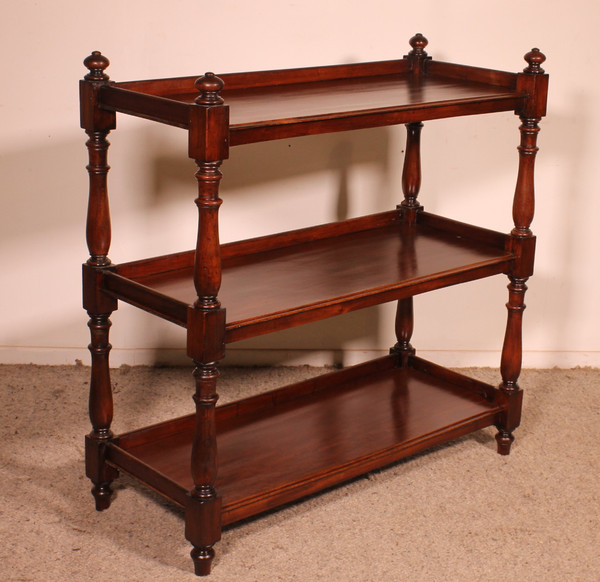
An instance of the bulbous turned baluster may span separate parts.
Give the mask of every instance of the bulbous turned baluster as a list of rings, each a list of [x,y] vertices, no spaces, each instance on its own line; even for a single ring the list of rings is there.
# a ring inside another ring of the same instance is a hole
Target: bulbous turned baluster
[[[86,143],[89,154],[89,163],[86,167],[89,174],[90,188],[89,192],[86,229],[86,238],[90,255],[88,264],[101,267],[111,265],[108,256],[111,240],[111,225],[107,184],[107,177],[110,167],[107,163],[107,152],[110,144],[105,137],[110,133],[106,130],[94,131],[86,130],[89,139]]]
[[[218,399],[216,387],[219,374],[216,364],[195,362],[194,376],[196,380],[196,392],[194,396],[196,411],[194,434],[192,446],[191,469],[194,487],[188,495],[188,501],[186,509],[186,538],[192,543],[193,548],[190,554],[194,563],[195,573],[200,576],[209,575],[214,554],[213,545],[221,538],[221,501],[215,489],[217,472],[216,417],[215,405]]]
[[[398,207],[402,215],[401,234],[402,243],[400,251],[402,256],[399,258],[401,274],[409,278],[412,274],[414,257],[409,256],[414,252],[414,230],[417,217],[417,213],[423,209],[417,199],[421,185],[420,137],[423,124],[419,122],[406,123],[406,145],[402,176],[402,187],[404,199]],[[414,327],[413,297],[399,299],[397,306],[395,322],[395,330],[397,342],[390,351],[400,356],[402,365],[407,365],[409,355],[414,355],[415,351],[410,342]],[[422,51],[426,43],[426,39],[417,36],[410,40],[414,42],[414,51]]]
[[[191,471],[194,487],[188,494],[186,506],[186,537],[193,546],[191,553],[196,575],[209,575],[214,554],[213,545],[221,538],[221,500],[215,488],[217,469],[216,413],[218,368],[217,361],[224,357],[225,333],[225,315],[218,298],[221,281],[221,263],[218,214],[222,201],[219,197],[219,187],[222,176],[219,168],[227,154],[228,110],[219,94],[224,86],[222,81],[212,73],[207,73],[194,82],[199,92],[192,114],[197,122],[190,132],[190,156],[196,160],[197,168],[198,195],[195,201],[198,211],[198,229],[193,277],[197,298],[188,309],[188,353],[195,363],[194,373],[196,388],[194,398],[196,410],[191,459]]]
[[[416,219],[416,213],[423,208],[417,200],[421,185],[421,170],[420,139],[423,123],[419,122],[406,123],[406,132],[407,132],[405,153],[402,176],[402,187],[404,199],[400,205],[401,210],[405,221],[413,224]]]
[[[409,297],[398,300],[395,321],[395,331],[397,342],[390,350],[390,353],[399,356],[399,364],[403,366],[407,365],[409,356],[415,355],[415,350],[410,341],[413,333],[414,327],[413,298]]]
[[[216,386],[219,375],[215,359],[223,357],[225,323],[224,312],[217,297],[221,282],[221,264],[218,225],[218,212],[221,201],[218,195],[218,187],[221,177],[219,169],[220,162],[207,162],[197,161],[199,194],[195,202],[198,208],[198,234],[194,272],[194,281],[197,297],[194,305],[188,308],[188,353],[194,359],[196,387],[194,398],[196,405],[196,415],[191,460],[191,466],[194,488],[188,495],[186,510],[186,538],[194,545],[191,553],[196,575],[209,575],[214,554],[213,546],[221,537],[220,500],[215,490],[217,467],[217,451],[215,406],[218,398]]]
[[[84,60],[84,64],[89,70],[82,83],[82,124],[89,138],[86,144],[88,149],[89,161],[87,168],[89,176],[89,192],[86,234],[88,247],[90,254],[88,264],[96,266],[105,266],[109,264],[108,255],[111,239],[111,229],[107,187],[107,175],[110,168],[107,163],[107,152],[110,145],[106,138],[110,131],[114,126],[114,115],[106,117],[100,114],[96,101],[97,91],[110,80],[105,70],[110,64],[108,59],[98,51],[95,51]]]
[[[116,308],[116,301],[99,291],[100,277],[103,270],[111,264],[108,255],[111,239],[111,230],[107,183],[108,166],[107,161],[108,142],[106,138],[111,129],[115,128],[115,113],[100,109],[98,96],[100,89],[110,81],[105,69],[109,66],[109,60],[98,51],[94,52],[83,61],[89,71],[80,83],[81,101],[81,125],[90,139],[86,142],[89,159],[87,169],[89,176],[89,192],[86,231],[86,239],[90,255],[83,269],[83,304],[89,316],[91,367],[91,376],[89,394],[89,415],[93,430],[86,438],[86,473],[94,485],[92,490],[98,511],[109,507],[112,491],[109,484],[118,475],[117,471],[106,463],[106,448],[113,436],[110,428],[113,415],[113,404],[109,365],[109,354],[111,346],[108,340],[111,323],[109,317]]]
[[[517,181],[513,203],[513,219],[515,226],[512,232],[513,236],[520,238],[529,238],[533,236],[530,226],[534,216],[535,208],[534,167],[536,155],[539,149],[536,145],[539,131],[538,123],[541,118],[531,118],[521,117],[522,125],[520,126],[521,142],[518,148],[519,154],[519,165]]]
[[[511,276],[509,286],[509,300],[506,305],[508,312],[506,331],[503,345],[500,370],[502,378],[500,389],[505,396],[506,409],[498,426],[496,437],[498,454],[508,455],[514,439],[512,433],[518,426],[520,422],[522,398],[522,392],[518,384],[522,363],[522,321],[525,308],[524,298],[526,290],[526,279],[520,279]]]
[[[204,162],[196,159],[198,170],[195,175],[198,182],[198,196],[195,201],[198,211],[198,233],[194,274],[194,282],[197,295],[195,306],[202,309],[217,309],[220,305],[217,297],[221,282],[221,266],[218,219],[218,212],[222,201],[217,194],[222,175],[219,169],[221,162]]]
[[[508,312],[508,319],[504,342],[507,347],[503,352],[501,360],[501,373],[503,380],[502,389],[508,392],[514,392],[519,390],[517,381],[521,371],[522,345],[522,325],[523,313],[526,307],[524,299],[527,288],[525,279],[512,278],[508,286],[509,292],[509,300],[506,305]]]
[[[508,455],[514,438],[511,432],[518,427],[520,421],[522,394],[518,382],[522,366],[522,323],[525,304],[526,283],[533,272],[535,238],[530,228],[535,210],[534,168],[536,156],[538,152],[537,141],[539,130],[538,122],[545,113],[547,85],[547,79],[541,65],[547,58],[535,47],[523,57],[528,65],[518,77],[517,87],[529,96],[522,109],[517,112],[521,120],[520,132],[521,138],[518,148],[519,158],[519,165],[512,210],[514,226],[511,232],[512,248],[516,258],[509,276],[509,299],[507,305],[507,326],[502,350],[501,365],[502,382],[499,387],[503,394],[505,409],[498,427],[497,441],[499,454]]]
[[[519,166],[517,180],[513,202],[513,220],[515,226],[511,234],[518,239],[532,238],[533,234],[529,228],[533,219],[535,210],[534,167],[536,157],[538,150],[537,143],[538,135],[540,130],[538,124],[541,118],[545,114],[547,79],[541,66],[546,59],[545,55],[538,49],[534,48],[524,56],[527,66],[518,77],[518,87],[529,94],[526,106],[518,112],[521,122],[520,130],[521,140],[518,148],[519,156]],[[519,274],[520,278],[528,277],[532,271],[532,265],[526,274]]]
[[[222,175],[219,169],[222,163],[222,159],[211,156],[212,151],[211,144],[206,144],[205,157],[195,160],[198,167],[196,174],[198,185],[198,196],[195,201],[199,216],[194,277],[194,282],[197,295],[195,306],[201,309],[219,309],[217,297],[221,282],[221,268],[218,217],[218,211],[222,201],[219,197],[219,187]],[[200,111],[208,115],[212,111],[223,111],[223,99],[219,94],[224,86],[223,80],[209,72],[195,81],[195,85],[200,95],[194,100]],[[223,131],[222,124],[218,124],[214,132]],[[222,155],[226,153],[218,148]]]
[[[113,402],[109,368],[109,353],[112,347],[108,340],[110,325],[109,313],[103,314],[97,314],[89,313],[90,319],[88,324],[91,335],[91,341],[89,348],[92,359],[92,369],[89,393],[89,415],[92,426],[92,431],[86,438],[86,473],[93,484],[92,493],[94,497],[97,511],[101,511],[109,507],[112,494],[111,483],[118,475],[117,471],[105,464],[105,446],[113,436],[110,429],[113,416]]]

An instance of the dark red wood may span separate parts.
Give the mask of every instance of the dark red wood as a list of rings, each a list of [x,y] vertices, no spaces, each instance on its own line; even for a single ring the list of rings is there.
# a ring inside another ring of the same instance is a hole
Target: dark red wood
[[[89,175],[90,187],[88,207],[86,236],[90,255],[88,263],[95,266],[105,266],[111,263],[108,257],[111,239],[111,227],[109,205],[106,179],[109,169],[107,162],[107,151],[110,143],[105,139],[109,131],[97,131],[87,130],[89,138],[86,144],[88,148],[90,161],[87,167]]]
[[[100,91],[103,111],[118,112],[160,122],[187,130],[190,125],[190,109],[189,104],[157,95],[150,95],[145,93],[122,88],[120,84],[106,86]]]
[[[118,472],[106,464],[105,459],[106,448],[113,436],[110,429],[113,417],[113,404],[109,365],[109,354],[111,346],[108,341],[109,331],[111,324],[108,314],[90,314],[90,319],[88,324],[91,334],[91,342],[89,346],[92,359],[92,369],[89,392],[89,415],[92,426],[92,431],[86,438],[86,474],[94,484],[92,491],[98,512],[108,508],[111,501],[112,491],[110,484],[118,476]]]
[[[413,229],[401,223],[397,211],[339,224],[339,231],[331,225],[227,245],[222,250],[223,281],[219,296],[221,304],[227,309],[227,342],[235,341],[277,329],[284,328],[438,288],[507,271],[514,256],[507,248],[509,237],[481,229],[471,229],[466,225],[424,213],[419,213],[419,223]],[[182,318],[180,325],[186,326],[187,306],[195,302],[196,292],[192,282],[191,255],[178,255],[174,258],[182,268],[160,272],[161,267],[168,268],[168,258],[158,258],[155,266],[151,261],[115,267],[118,275],[105,274],[105,285],[116,297],[147,308],[154,313],[166,312],[166,319]],[[435,223],[436,229],[421,223]],[[448,235],[443,231],[446,226],[452,231]]]
[[[216,489],[217,465],[216,421],[215,406],[218,399],[216,388],[219,374],[216,365],[212,363],[197,363],[194,375],[196,382],[196,392],[194,396],[196,407],[191,446],[191,481],[187,498],[185,520],[185,537],[192,543],[193,547],[191,554],[197,575],[209,575],[214,554],[213,545],[221,538],[221,499]]]
[[[116,127],[116,117],[114,113],[99,110],[98,94],[101,88],[107,85],[109,78],[104,71],[110,65],[107,58],[96,51],[84,60],[84,64],[90,71],[80,83],[81,125],[89,137],[86,145],[88,149],[89,163],[87,167],[90,185],[89,192],[86,236],[90,254],[89,265],[104,266],[110,263],[108,255],[111,239],[111,229],[107,187],[107,176],[109,169],[107,162],[107,152],[109,144],[106,138],[109,132]]]
[[[80,83],[81,125],[88,135],[90,185],[87,224],[88,261],[83,267],[83,304],[90,318],[92,366],[89,413],[93,431],[86,437],[86,473],[92,481],[98,510],[110,504],[111,481],[123,470],[185,509],[185,536],[191,543],[196,575],[209,574],[222,526],[266,511],[483,427],[496,425],[499,453],[508,454],[520,421],[523,393],[518,384],[522,354],[522,320],[527,279],[533,274],[535,238],[530,228],[534,214],[534,162],[537,151],[538,122],[546,113],[548,78],[541,66],[546,58],[537,48],[527,53],[525,70],[515,73],[435,61],[427,53],[428,40],[420,33],[410,39],[411,51],[400,60],[307,68],[114,83],[107,75],[108,59],[96,50],[85,61],[88,72]],[[402,181],[404,201],[389,212],[220,245],[219,234],[221,164],[229,155],[231,145],[380,126],[405,123],[407,135]],[[188,131],[188,156],[196,161],[198,232],[194,250],[116,265],[108,258],[111,234],[107,179],[108,133],[116,127],[116,112],[173,125]],[[513,110],[521,119],[518,174],[513,203],[514,229],[504,234],[425,212],[418,198],[421,185],[420,133],[425,120]],[[228,343],[394,300],[398,302],[395,325],[396,343],[389,356],[217,408],[219,367]],[[187,351],[195,366],[195,413],[115,437],[111,431],[113,408],[109,363],[109,318],[121,300],[187,328]],[[509,276],[508,316],[501,360],[502,384],[495,388],[416,357],[411,341],[414,327],[413,295],[502,273]]]
[[[527,95],[525,91],[521,91],[518,85],[518,74],[496,70],[470,66],[460,64],[431,60],[426,63],[426,73],[440,79],[446,78],[448,80],[452,79],[455,83],[463,81],[480,83],[497,87],[503,87],[510,90],[515,90],[523,95]]]
[[[193,281],[197,298],[193,303],[200,308],[210,308],[219,307],[216,298],[221,284],[221,265],[218,220],[218,211],[222,201],[218,196],[218,187],[221,179],[220,162],[199,162],[197,175],[199,194],[195,202],[198,208],[198,231]]]
[[[199,92],[194,101],[195,106],[190,107],[189,116],[190,121],[189,130],[189,157],[196,159],[198,163],[220,163],[229,156],[229,106],[225,105],[220,93],[223,87],[223,81],[212,73],[208,73],[204,76],[199,78],[195,85]]]
[[[393,60],[373,62],[298,68],[294,69],[274,70],[231,73],[220,73],[219,77],[228,89],[244,89],[271,86],[278,86],[308,83],[318,81],[327,81],[406,73],[409,69],[406,59]],[[198,77],[194,76],[132,81],[115,83],[114,86],[132,91],[166,97],[188,96],[194,92],[194,87]]]
[[[535,202],[534,181],[534,167],[537,150],[538,122],[545,113],[546,96],[548,80],[541,66],[546,57],[536,48],[524,56],[528,64],[523,73],[519,74],[518,83],[520,88],[527,89],[531,98],[526,105],[519,113],[522,123],[520,127],[521,141],[519,148],[519,164],[517,180],[513,203],[513,215],[514,227],[511,233],[511,246],[518,258],[509,274],[510,279],[507,323],[501,358],[501,368],[502,382],[500,386],[506,397],[506,414],[498,425],[497,441],[499,454],[508,455],[514,438],[512,433],[519,426],[522,402],[522,394],[518,384],[522,363],[522,323],[525,301],[526,283],[533,270],[535,239],[530,228],[534,215]]]
[[[225,314],[217,297],[221,286],[221,248],[219,238],[218,211],[222,202],[219,196],[219,185],[222,177],[219,167],[228,154],[228,135],[229,111],[220,94],[224,83],[212,73],[208,73],[195,82],[198,94],[190,111],[189,156],[196,160],[198,170],[195,175],[198,185],[198,196],[195,201],[198,211],[198,229],[193,270],[193,281],[196,298],[189,304],[187,322],[187,350],[195,365],[194,375],[196,387],[194,398],[196,409],[192,438],[190,462],[191,481],[185,505],[185,535],[193,547],[191,553],[196,575],[206,575],[210,573],[214,552],[213,545],[221,538],[221,499],[216,487],[218,465],[217,458],[216,423],[215,407],[218,399],[217,380],[219,376],[217,362],[224,357],[225,339]]]
[[[453,78],[451,71],[442,69],[443,75],[408,72],[408,65],[394,66],[372,63],[355,70],[349,65],[327,76],[314,69],[254,73],[255,81],[249,79],[250,75],[218,75],[225,85],[221,95],[230,111],[230,145],[328,132],[422,121],[430,119],[513,110],[523,107],[526,101],[526,93],[515,88],[517,75],[511,74],[512,83],[499,74],[501,82],[495,83],[493,72],[474,68],[457,79]],[[191,78],[158,80],[106,86],[101,91],[102,107],[107,111],[118,111],[185,128],[196,113],[193,106],[198,95]],[[343,77],[342,70],[348,70],[356,74]],[[241,83],[244,78],[248,79],[248,85]],[[186,117],[184,107],[191,111]],[[470,72],[474,80],[467,78]],[[366,74],[370,67],[372,74]]]
[[[223,498],[222,521],[227,524],[273,508],[413,454],[436,443],[495,423],[503,408],[489,398],[489,394],[500,394],[493,387],[476,382],[418,359],[406,368],[396,367],[397,359],[392,356],[326,375],[228,405],[217,409],[218,446],[220,460],[217,487]],[[118,447],[138,461],[128,468],[156,488],[159,475],[166,476],[179,487],[179,500],[190,485],[190,475],[181,464],[190,454],[193,417],[189,416],[123,436]]]
[[[416,219],[416,212],[422,208],[417,199],[421,185],[420,137],[423,124],[419,122],[406,124],[407,136],[402,178],[402,187],[404,195],[404,199],[401,204],[401,208],[405,222],[413,223]]]
[[[187,353],[190,358],[197,362],[215,362],[221,359],[225,356],[225,333],[226,317],[224,309],[199,309],[190,305],[188,308],[186,326],[188,331],[187,340]]]
[[[416,77],[422,76],[426,69],[427,60],[428,61],[432,59],[426,53],[425,48],[428,44],[428,40],[420,33],[418,33],[410,39],[409,43],[412,49],[404,58],[407,60],[410,73]]]
[[[114,111],[104,109],[101,103],[100,92],[109,85],[109,77],[104,71],[110,64],[108,59],[98,51],[95,51],[84,60],[84,64],[89,71],[79,85],[80,91],[80,126],[87,131],[109,131],[116,128],[116,117]]]
[[[87,169],[89,177],[89,190],[86,229],[86,238],[90,256],[83,268],[83,305],[89,316],[91,367],[88,409],[92,430],[85,440],[86,474],[93,484],[92,492],[97,510],[101,511],[109,507],[112,494],[111,483],[118,475],[118,471],[106,463],[107,444],[112,440],[111,424],[113,417],[113,405],[109,363],[109,355],[111,348],[109,341],[110,315],[117,307],[117,301],[103,293],[101,287],[101,275],[111,263],[108,256],[111,240],[111,225],[107,184],[108,165],[107,154],[109,143],[106,138],[109,132],[117,126],[114,112],[102,111],[99,106],[99,92],[110,80],[105,70],[109,65],[109,60],[99,52],[95,51],[83,61],[89,71],[80,83],[80,112],[81,126],[89,137],[87,144],[89,162]]]
[[[402,177],[402,187],[404,198],[399,207],[404,224],[401,238],[403,249],[406,253],[407,257],[404,262],[411,270],[415,269],[418,261],[414,243],[417,233],[415,225],[417,215],[423,208],[417,200],[421,185],[421,170],[420,137],[423,124],[419,122],[406,124],[407,137]],[[390,351],[399,355],[403,364],[406,365],[408,356],[414,355],[415,351],[410,342],[414,328],[414,317],[413,296],[399,299],[397,306],[395,324],[395,330],[397,342]],[[426,39],[421,35],[417,35],[411,39],[412,51],[408,56],[413,74],[422,74],[423,63],[427,57],[424,49],[427,44]]]

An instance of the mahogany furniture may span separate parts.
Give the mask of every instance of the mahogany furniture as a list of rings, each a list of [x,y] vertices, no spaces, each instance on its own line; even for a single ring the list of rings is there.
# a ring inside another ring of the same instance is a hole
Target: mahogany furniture
[[[98,510],[109,508],[112,482],[123,470],[185,509],[185,536],[191,543],[196,575],[208,575],[222,526],[279,506],[483,427],[496,425],[498,453],[508,455],[521,414],[522,392],[517,382],[521,366],[521,339],[526,281],[533,271],[535,239],[529,227],[534,215],[534,164],[539,120],[545,114],[548,79],[541,66],[546,57],[536,48],[527,54],[525,71],[516,74],[431,60],[425,51],[427,40],[419,33],[410,40],[411,52],[400,60],[288,70],[125,82],[111,82],[105,71],[110,61],[97,51],[83,61],[89,71],[81,82],[81,125],[88,135],[90,185],[87,236],[90,257],[83,267],[83,304],[90,317],[92,367],[89,403],[92,431],[86,438],[86,470]],[[220,166],[233,146],[261,141],[403,123],[408,131],[402,181],[404,200],[394,209],[370,216],[221,245],[218,232]],[[196,161],[198,235],[194,250],[118,265],[108,259],[111,234],[107,187],[107,134],[114,129],[117,112],[176,126],[188,131],[189,156]],[[426,213],[417,199],[420,187],[420,137],[423,121],[512,110],[521,118],[518,174],[513,206],[514,229],[507,235]],[[396,341],[388,356],[217,408],[218,362],[225,356],[226,344],[389,301],[397,301]],[[115,437],[111,431],[113,412],[109,366],[109,317],[121,300],[187,329],[187,351],[195,366],[195,413]],[[502,273],[509,277],[508,316],[501,360],[501,384],[495,388],[418,358],[410,342],[413,329],[413,295]]]

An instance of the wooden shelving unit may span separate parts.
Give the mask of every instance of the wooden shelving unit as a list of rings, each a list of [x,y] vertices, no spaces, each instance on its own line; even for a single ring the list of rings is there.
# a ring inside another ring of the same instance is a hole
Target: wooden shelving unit
[[[546,58],[535,48],[525,56],[527,67],[520,74],[434,61],[425,53],[426,40],[420,33],[410,40],[412,51],[400,60],[337,66],[114,83],[106,76],[107,58],[95,51],[84,62],[89,71],[81,83],[81,123],[88,136],[90,187],[87,234],[90,257],[83,268],[84,306],[90,317],[92,368],[90,403],[91,432],[86,438],[86,465],[98,511],[110,506],[111,483],[123,470],[186,509],[185,528],[197,574],[208,575],[222,526],[298,499],[472,431],[496,425],[499,452],[507,455],[520,420],[522,393],[517,383],[521,364],[521,330],[526,282],[533,271],[535,239],[529,227],[533,218],[533,174],[539,120],[545,113],[548,77],[540,66]],[[396,209],[373,215],[221,245],[218,235],[220,165],[236,144],[403,123],[408,131],[403,176],[404,199]],[[134,115],[187,130],[190,156],[198,164],[198,235],[194,250],[117,265],[109,261],[110,229],[107,182],[107,134],[115,128],[116,113]],[[507,235],[425,212],[417,200],[420,187],[420,134],[425,120],[514,110],[521,118],[518,174],[513,206],[514,228]],[[396,342],[388,356],[217,408],[218,362],[224,357],[227,344],[389,301],[397,301]],[[113,412],[109,365],[109,317],[122,300],[187,329],[187,352],[195,364],[195,413],[116,437],[110,430]],[[501,361],[502,381],[497,389],[418,358],[412,345],[413,295],[498,274],[509,276],[508,320]]]

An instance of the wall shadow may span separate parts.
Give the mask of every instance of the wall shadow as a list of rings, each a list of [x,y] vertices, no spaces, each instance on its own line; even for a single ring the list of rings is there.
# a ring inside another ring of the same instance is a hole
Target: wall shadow
[[[352,131],[251,144],[231,148],[229,159],[225,160],[221,168],[223,178],[220,187],[220,196],[225,199],[233,196],[237,199],[252,195],[243,191],[263,185],[268,185],[326,171],[335,173],[338,177],[336,190],[327,194],[336,199],[337,213],[333,220],[343,220],[346,214],[350,170],[358,165],[374,164],[384,179],[388,176],[390,140],[390,128],[375,128],[364,130]],[[148,202],[159,205],[174,202],[173,194],[188,199],[187,192],[178,189],[182,185],[195,193],[195,183],[193,176],[196,170],[195,163],[187,157],[187,152],[180,147],[176,153],[161,150],[161,130],[152,129],[148,135],[147,152],[152,186],[148,195]],[[382,197],[382,193],[375,192],[370,195]]]
[[[11,273],[2,288],[4,327],[2,345],[80,345],[75,330],[79,329],[82,347],[89,341],[80,299],[80,264],[86,259],[85,224],[87,189],[85,134],[73,131],[73,139],[50,139],[39,147],[3,152],[0,164],[0,182],[3,210],[0,214],[0,245],[4,264]],[[399,139],[403,141],[403,128],[379,128],[359,131],[270,142],[233,148],[231,158],[223,164],[223,208],[252,199],[253,193],[248,191],[282,184],[281,197],[286,195],[286,181],[328,172],[328,201],[331,220],[343,219],[352,214],[352,200],[358,195],[353,169],[368,167],[381,175],[380,188],[366,193],[381,210],[391,208],[402,199],[397,178],[403,159],[395,153],[391,131],[401,131]],[[534,220],[533,229],[538,236],[538,261],[559,260],[532,278],[529,295],[542,295],[542,306],[536,306],[538,326],[543,321],[555,347],[560,351],[579,306],[568,299],[574,295],[577,279],[567,276],[558,282],[549,272],[569,273],[585,239],[595,235],[581,229],[582,219],[589,228],[590,220],[586,218],[585,174],[589,173],[584,154],[589,149],[590,127],[575,120],[575,115],[556,115],[550,108],[549,116],[541,122],[536,179],[540,224]],[[476,202],[486,208],[486,187],[500,175],[507,174],[507,192],[502,201],[502,231],[510,229],[510,208],[517,168],[518,118],[507,114],[503,122],[484,121],[477,118],[426,123],[422,133],[423,185],[419,198],[427,210],[433,210],[449,196],[457,210],[470,202],[464,189],[481,184],[481,195]],[[135,193],[135,211],[143,217],[145,208],[164,209],[179,201],[193,208],[195,164],[186,157],[184,133],[178,130],[177,139],[183,147],[163,142],[160,132],[141,126],[117,131],[111,134],[109,189],[115,217],[134,184],[122,180],[127,159],[123,152],[131,143],[138,144],[136,167],[148,169],[143,190]],[[373,310],[349,315],[338,332],[339,321],[320,322],[303,329],[291,330],[301,348],[315,345],[339,349],[338,340],[376,339],[381,323]],[[590,112],[591,104],[583,92],[570,96],[569,110],[577,112],[577,120]],[[556,168],[556,184],[541,179],[541,167]],[[559,258],[549,258],[548,241],[562,250]],[[467,151],[459,146],[474,135],[476,139]],[[157,341],[156,350],[174,347],[171,341],[166,345]],[[497,213],[490,200],[490,220]],[[113,249],[118,242],[118,232],[113,235]],[[332,339],[328,346],[323,346],[323,337]],[[563,199],[564,203],[552,202],[551,197]],[[476,145],[487,142],[485,149]]]
[[[261,197],[255,206],[254,200],[263,185],[270,195],[286,197],[288,181],[300,178],[326,176],[322,194],[329,209],[326,222],[344,220],[352,214],[352,198],[367,195],[378,210],[387,210],[400,201],[397,193],[390,206],[390,128],[375,128],[373,129],[329,134],[260,143],[231,148],[230,158],[223,163],[220,195],[224,202],[220,213],[224,223],[227,209],[241,203],[250,208],[246,220],[258,219],[265,209],[260,206],[269,200]],[[258,350],[276,350],[281,355],[283,350],[336,350],[336,364],[345,343],[362,338],[368,343],[374,343],[379,334],[379,319],[376,309],[369,309],[234,344],[231,349]],[[181,150],[176,155],[155,148],[155,143],[148,146],[152,171],[152,185],[148,202],[155,206],[171,204],[176,199],[189,201],[195,197],[195,164]],[[367,165],[380,176],[378,187],[369,192],[358,192],[352,174]],[[289,230],[288,215],[277,216],[277,224],[268,224],[270,231]],[[156,345],[156,360],[164,359],[164,349],[177,347],[172,338],[167,345]],[[319,223],[324,220],[311,220],[311,208],[305,208],[307,225]],[[233,236],[237,240],[245,236]]]

